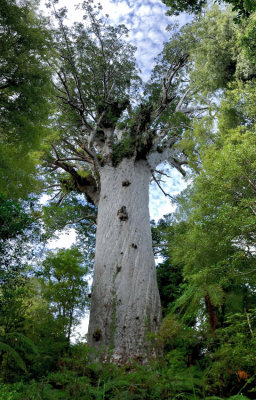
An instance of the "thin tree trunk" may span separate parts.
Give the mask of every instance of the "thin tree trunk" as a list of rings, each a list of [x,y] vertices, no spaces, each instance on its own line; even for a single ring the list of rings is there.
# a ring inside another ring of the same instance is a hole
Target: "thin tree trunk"
[[[211,301],[209,294],[208,294],[205,296],[206,306],[209,318],[209,322],[212,334],[215,335],[215,333],[218,323],[217,307],[214,306]]]
[[[95,265],[88,339],[88,345],[103,354],[105,359],[109,355],[109,360],[122,364],[131,358],[144,362],[156,354],[151,342],[148,338],[148,334],[157,332],[161,318],[161,310],[159,294],[157,286],[155,265],[152,247],[152,241],[148,210],[150,169],[145,161],[139,161],[135,163],[131,160],[125,159],[116,167],[106,166],[101,169],[101,195],[98,210]]]

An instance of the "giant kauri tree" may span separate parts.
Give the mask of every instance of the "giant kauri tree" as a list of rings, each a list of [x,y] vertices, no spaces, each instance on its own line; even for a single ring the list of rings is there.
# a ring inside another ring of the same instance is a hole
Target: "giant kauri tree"
[[[54,81],[59,102],[54,121],[60,133],[46,157],[46,165],[53,177],[58,177],[63,193],[72,190],[83,193],[88,203],[97,206],[97,226],[95,264],[88,338],[88,344],[97,352],[110,355],[110,360],[121,363],[131,358],[144,361],[156,353],[147,335],[157,332],[161,319],[161,307],[157,285],[149,216],[149,183],[152,178],[159,184],[157,167],[164,162],[168,162],[182,173],[187,158],[179,145],[182,134],[189,122],[188,115],[198,112],[198,106],[188,105],[191,95],[186,73],[189,63],[188,36],[176,32],[159,57],[149,82],[144,85],[139,77],[134,56],[135,48],[127,42],[127,30],[123,25],[114,27],[107,24],[107,19],[101,18],[101,10],[94,6],[92,0],[83,1],[84,23],[77,23],[71,28],[65,27],[65,10],[53,11],[59,22],[59,29],[56,35],[56,74]]]

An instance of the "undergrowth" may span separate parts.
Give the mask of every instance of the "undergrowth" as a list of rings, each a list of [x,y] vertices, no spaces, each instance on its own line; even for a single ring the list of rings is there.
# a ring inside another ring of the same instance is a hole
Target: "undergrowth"
[[[240,392],[230,397],[211,395],[210,391],[206,392],[206,377],[198,367],[192,366],[185,369],[176,365],[176,370],[167,358],[152,362],[150,365],[144,366],[132,362],[122,367],[111,364],[103,364],[99,362],[89,362],[88,355],[85,346],[80,344],[73,354],[65,357],[58,361],[56,370],[37,380],[30,380],[8,383],[0,382],[0,400],[144,400],[225,400],[247,400],[255,397],[247,397]]]

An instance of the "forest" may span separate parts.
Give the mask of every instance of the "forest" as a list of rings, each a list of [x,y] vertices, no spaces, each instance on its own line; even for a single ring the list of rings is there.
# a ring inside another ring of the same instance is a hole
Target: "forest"
[[[149,79],[145,82],[138,66],[135,46],[129,42],[129,30],[123,25],[112,26],[110,16],[104,15],[102,5],[90,0],[84,0],[78,7],[83,22],[68,23],[69,11],[56,0],[47,0],[44,13],[39,0],[0,0],[0,400],[247,400],[256,398],[256,45],[256,4],[254,0],[163,0],[170,20],[167,30],[169,39],[163,43]],[[186,182],[186,189],[172,199],[176,210],[156,221],[149,217],[149,186],[152,181],[168,196],[162,184],[171,168],[176,169]],[[76,233],[76,241],[68,248],[50,249],[47,244],[68,229]],[[90,310],[89,334],[74,338],[74,332]],[[173,17],[185,14],[186,24],[173,23]]]

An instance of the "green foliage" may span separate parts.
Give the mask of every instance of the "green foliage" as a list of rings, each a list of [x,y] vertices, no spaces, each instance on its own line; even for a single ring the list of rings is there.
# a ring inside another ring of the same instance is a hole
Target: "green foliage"
[[[206,4],[207,0],[190,0],[186,1],[182,0],[163,0],[163,3],[170,7],[170,10],[168,10],[168,14],[173,15],[179,15],[180,13],[185,11],[189,13],[193,13],[197,14],[201,11],[202,7]]]
[[[7,199],[0,193],[0,259],[3,263],[3,256],[9,252],[9,247],[11,240],[18,238],[20,239],[20,242],[25,240],[26,236],[26,230],[32,227],[33,221],[32,217],[28,213],[24,213],[24,204]]]
[[[122,139],[122,140],[114,144],[113,149],[112,157],[113,161],[113,163],[115,166],[124,158],[130,158],[134,152],[133,143],[134,145],[134,138],[126,134]]]
[[[163,0],[163,3],[170,7],[170,10],[168,10],[167,14],[172,15],[178,15],[182,12],[194,13],[197,14],[201,12],[203,8],[207,3],[207,0],[190,0],[186,1],[182,0]],[[247,18],[256,10],[256,6],[254,0],[225,0],[222,2],[226,3],[231,4],[233,8],[231,9],[237,13],[236,22],[242,19]],[[223,1],[219,0],[217,1],[220,3]]]
[[[173,305],[171,314],[164,320],[161,335],[167,349],[177,352],[178,356],[197,366],[204,371],[204,391],[208,396],[227,397],[237,393],[239,398],[243,392],[248,398],[253,398],[255,387],[255,368],[252,361],[255,347],[254,339],[255,333],[255,277],[252,272],[255,268],[255,215],[254,211],[255,195],[255,99],[255,81],[251,80],[246,83],[238,82],[229,87],[222,99],[218,115],[218,127],[215,131],[215,139],[209,142],[202,141],[199,148],[200,160],[199,174],[194,176],[193,184],[178,199],[179,210],[176,216],[178,220],[169,220],[170,226],[165,229],[164,239],[167,245],[171,262],[182,267],[185,284],[180,285],[182,292]]]
[[[85,307],[88,303],[88,299],[86,295],[88,285],[86,280],[84,279],[88,271],[87,267],[83,264],[83,257],[81,253],[75,246],[70,249],[63,249],[58,251],[57,254],[51,253],[48,256],[43,262],[43,267],[42,274],[44,278],[42,281],[43,293],[44,298],[50,303],[50,308],[53,315],[56,315],[58,320],[63,323],[64,332],[66,333],[68,342],[69,342],[72,330],[72,328],[79,322],[78,318],[83,312]]]
[[[244,54],[244,50],[241,46],[241,38],[247,25],[246,21],[243,25],[236,25],[233,20],[233,15],[228,8],[223,10],[219,6],[215,5],[206,12],[205,16],[197,21],[191,23],[191,33],[193,36],[193,42],[191,48],[193,67],[191,73],[191,80],[199,92],[197,95],[201,93],[209,100],[212,93],[220,89],[225,89],[228,83],[232,82],[238,78],[245,81],[249,79],[255,74],[255,65],[253,61],[249,61]]]
[[[25,195],[34,189],[36,182],[32,177],[42,149],[51,131],[47,125],[49,113],[51,109],[51,87],[50,82],[51,72],[47,64],[49,57],[51,45],[51,36],[50,31],[46,29],[44,19],[36,15],[36,1],[24,1],[18,4],[15,0],[8,1],[0,0],[0,24],[1,28],[0,41],[0,91],[1,95],[0,108],[1,127],[0,132],[0,155],[1,159],[0,178],[0,188],[3,193],[13,196]]]
[[[159,262],[156,269],[157,275],[157,279],[161,302],[163,315],[164,316],[170,312],[170,308],[172,307],[173,303],[181,294],[183,290],[183,278],[181,265],[173,263],[166,250],[168,243],[173,239],[170,237],[174,235],[174,231],[171,230],[170,226],[173,222],[171,215],[167,215],[156,224],[151,220],[151,225],[153,244],[153,248],[155,256],[163,258],[163,261]]]
[[[7,354],[7,356],[11,357],[18,367],[22,369],[24,371],[26,371],[25,363],[17,351],[15,350],[9,345],[3,342],[0,342],[0,349],[1,353],[3,353]]]
[[[205,381],[204,376],[197,367],[187,367],[182,352],[175,350],[168,353],[165,359],[158,363],[154,363],[149,366],[142,366],[134,363],[121,367],[112,364],[90,363],[85,345],[81,343],[71,348],[71,355],[60,360],[58,370],[50,373],[38,382],[33,381],[25,383],[21,382],[12,385],[0,383],[0,399],[7,400],[51,400],[55,399],[68,400],[98,400],[102,399],[109,400],[133,400],[137,399],[168,400],[182,399],[187,400],[203,400],[218,399],[222,400],[249,399],[241,394],[234,396],[207,396],[204,391]]]
[[[250,18],[244,29],[244,33],[241,37],[241,42],[246,54],[249,59],[253,61],[255,56],[256,46],[256,27],[255,12]]]
[[[0,199],[0,218],[1,222],[0,237],[0,344],[0,356],[1,376],[7,379],[12,379],[17,372],[24,373],[28,373],[26,368],[28,360],[27,353],[36,354],[37,350],[32,340],[26,334],[24,328],[25,315],[29,305],[25,300],[29,293],[27,285],[28,281],[25,260],[28,255],[28,236],[31,241],[36,239],[34,223],[33,219],[28,213],[26,209],[26,204],[8,200],[1,196]]]
[[[88,302],[85,296],[87,288],[87,282],[83,279],[88,270],[83,263],[84,259],[81,253],[75,248],[50,255],[45,261],[44,275],[38,278],[39,271],[38,264],[35,268],[29,267],[25,264],[31,255],[28,238],[35,247],[37,238],[35,222],[26,209],[26,204],[7,200],[1,195],[0,216],[1,221],[0,238],[1,244],[0,259],[1,263],[0,272],[0,357],[1,377],[6,381],[15,381],[21,377],[27,380],[31,375],[35,377],[44,375],[48,371],[56,367],[58,360],[68,347],[71,333],[85,307]]]
[[[128,32],[125,26],[112,27],[99,18],[97,7],[93,8],[90,3],[85,1],[82,6],[84,17],[88,22],[87,27],[80,23],[76,23],[71,30],[64,23],[64,19],[62,15],[57,15],[62,27],[57,34],[58,42],[57,52],[63,73],[65,74],[66,84],[69,88],[70,96],[76,98],[77,94],[77,88],[75,83],[74,76],[79,76],[79,86],[80,96],[84,102],[84,107],[92,113],[99,115],[104,111],[104,115],[100,128],[108,128],[110,122],[110,126],[115,125],[123,110],[131,93],[132,84],[135,92],[137,85],[140,81],[137,72],[134,56],[135,48],[125,42]],[[76,121],[78,128],[81,124],[79,117],[79,110],[74,107],[72,108],[65,101],[60,107],[61,114],[58,119],[60,124],[65,123],[66,129],[71,129],[71,132],[75,134],[73,127]],[[110,98],[105,99],[106,93],[112,87]],[[62,82],[60,78],[58,85],[60,91],[62,88]],[[97,25],[97,34],[95,37],[95,29]],[[63,28],[65,31],[65,37],[63,37]],[[102,55],[102,45],[105,49]],[[90,68],[85,68],[85,66],[90,66]]]

